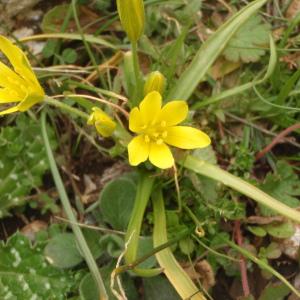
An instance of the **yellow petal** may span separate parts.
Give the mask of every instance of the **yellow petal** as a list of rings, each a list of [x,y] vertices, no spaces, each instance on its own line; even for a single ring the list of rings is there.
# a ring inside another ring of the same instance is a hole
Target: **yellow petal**
[[[174,127],[167,128],[167,136],[164,140],[167,144],[180,148],[185,149],[189,149],[202,148],[208,146],[211,142],[209,136],[200,130],[191,127],[185,126],[172,126]]]
[[[161,110],[162,98],[160,94],[156,91],[154,91],[150,93],[146,95],[146,96],[142,101],[139,106],[141,115],[144,122],[146,125],[153,123],[160,112]]]
[[[140,112],[138,108],[136,107],[132,109],[129,116],[129,129],[133,132],[140,133],[142,130],[145,124],[144,123]]]
[[[16,46],[9,40],[3,36],[0,35],[0,49],[3,53],[8,59],[12,65],[16,73],[17,73],[22,76],[25,80],[28,80],[34,84],[34,85],[39,86],[39,84],[26,56],[21,49],[20,49]]]
[[[13,113],[19,111],[18,107],[16,106],[13,107],[3,111],[0,111],[0,116],[3,115]]]
[[[0,103],[6,103],[15,102],[19,102],[20,100],[20,98],[17,92],[8,88],[5,88],[1,89],[0,87]]]
[[[150,162],[157,167],[162,169],[166,169],[172,167],[174,164],[174,159],[172,153],[170,149],[167,145],[163,143],[161,144],[151,143],[149,157]]]
[[[188,106],[186,102],[187,101],[183,101],[177,100],[176,101],[172,101],[163,106],[163,107],[159,115],[159,120],[160,122],[165,121],[167,126],[173,126],[178,124],[183,121],[187,117],[188,111]]]
[[[41,102],[43,100],[44,96],[45,95],[37,94],[28,94],[26,98],[19,103],[17,107],[18,107],[18,111],[23,112],[29,109],[37,103]]]
[[[139,136],[133,138],[128,145],[128,149],[129,163],[134,166],[135,166],[147,160],[149,155],[149,149],[150,143],[146,143],[143,135],[139,135]]]

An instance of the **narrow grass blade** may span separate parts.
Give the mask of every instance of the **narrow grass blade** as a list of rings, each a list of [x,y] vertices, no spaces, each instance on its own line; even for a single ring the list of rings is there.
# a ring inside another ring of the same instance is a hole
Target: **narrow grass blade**
[[[211,104],[216,103],[226,98],[236,95],[265,82],[266,80],[270,78],[270,77],[274,71],[277,63],[277,57],[276,46],[273,38],[270,34],[270,57],[268,66],[267,71],[262,79],[258,79],[253,81],[233,88],[220,93],[220,94],[211,97],[203,101],[195,103],[192,107],[193,109],[197,109]]]
[[[155,254],[160,266],[164,269],[164,272],[166,276],[178,293],[183,299],[200,300],[204,300],[206,299],[193,282],[187,274],[182,268],[177,261],[169,248],[167,248]],[[168,242],[166,226],[166,217],[165,213],[164,202],[161,190],[159,190],[154,193],[153,198],[154,220],[154,226],[153,239],[154,247],[157,247],[163,244]]]
[[[198,159],[192,156],[188,156],[182,163],[183,166],[197,173],[213,179],[219,181],[225,185],[230,187],[241,193],[266,206],[273,210],[279,214],[284,216],[300,224],[300,213],[296,210],[291,208],[267,194],[256,187],[245,181],[216,166],[206,162]]]
[[[190,64],[169,93],[167,99],[178,99],[187,100],[192,94],[198,84],[203,78],[216,59],[222,52],[230,40],[237,31],[250,17],[256,13],[259,8],[266,3],[266,0],[257,0],[252,2],[233,16],[225,23],[203,44]]]
[[[104,284],[100,273],[98,267],[88,246],[80,228],[75,217],[71,206],[62,180],[58,170],[52,150],[50,144],[47,132],[46,125],[46,115],[43,111],[41,121],[42,134],[52,174],[58,193],[64,209],[69,220],[79,246],[92,275],[97,285],[99,294],[99,300],[108,300],[108,298]]]

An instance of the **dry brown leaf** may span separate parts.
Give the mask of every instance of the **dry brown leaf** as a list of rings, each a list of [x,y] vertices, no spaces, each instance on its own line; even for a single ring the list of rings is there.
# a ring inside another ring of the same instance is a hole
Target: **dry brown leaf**
[[[300,0],[296,0],[292,1],[286,12],[286,18],[291,19],[293,19],[300,11]]]

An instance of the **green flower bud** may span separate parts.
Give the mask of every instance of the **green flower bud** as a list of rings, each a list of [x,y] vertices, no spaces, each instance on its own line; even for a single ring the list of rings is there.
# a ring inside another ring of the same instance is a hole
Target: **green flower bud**
[[[158,71],[153,71],[155,72],[150,73],[147,78],[144,87],[144,95],[146,95],[151,92],[153,91],[157,91],[158,92],[162,95],[164,91],[166,83],[166,80],[163,74]]]
[[[95,126],[97,131],[100,135],[104,137],[108,137],[112,135],[116,127],[116,123],[104,112],[99,108],[95,107],[91,109],[93,110],[87,122],[88,125],[93,125]]]
[[[121,23],[124,30],[127,34],[130,41],[136,43],[143,33],[144,30],[145,16],[143,0],[117,0],[117,7]]]

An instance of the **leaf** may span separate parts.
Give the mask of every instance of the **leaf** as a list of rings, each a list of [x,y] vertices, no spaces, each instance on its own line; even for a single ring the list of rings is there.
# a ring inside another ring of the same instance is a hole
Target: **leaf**
[[[75,63],[78,57],[77,53],[74,49],[70,48],[65,48],[67,49],[64,49],[62,53],[62,57],[65,63],[70,64],[71,64]]]
[[[255,14],[260,7],[265,4],[266,0],[257,0],[252,2],[234,15],[213,34],[201,47],[188,67],[180,77],[168,95],[167,100],[178,99],[186,100],[191,96],[198,84],[204,77],[217,58],[222,52],[230,40],[243,24],[254,14]]]
[[[160,275],[155,277],[149,278],[144,278],[143,281],[144,286],[145,300],[162,300],[166,299],[179,300],[181,299],[178,295],[176,291],[168,281],[166,278]]]
[[[289,288],[285,285],[281,283],[279,284],[268,284],[262,292],[258,300],[283,300],[290,292]]]
[[[79,253],[76,243],[76,239],[72,233],[62,233],[57,235],[51,239],[48,243],[45,248],[44,253],[49,263],[54,266],[58,268],[71,268],[77,265],[83,261],[83,257]]]
[[[265,226],[264,229],[272,236],[278,238],[288,238],[292,236],[295,232],[295,228],[291,222],[287,222],[285,223],[284,223],[277,225],[270,224]]]
[[[71,271],[64,271],[51,266],[47,261],[43,254],[43,249],[45,244],[41,243],[32,246],[27,238],[19,233],[17,233],[8,240],[5,245],[2,241],[0,244],[0,299],[20,299],[25,300],[40,299],[63,300],[67,298],[67,294],[71,291],[76,281]]]
[[[268,173],[263,184],[260,185],[260,188],[285,204],[293,208],[299,207],[300,202],[298,198],[296,198],[300,196],[300,181],[297,175],[289,164],[283,161],[278,161],[276,165],[277,173]],[[263,216],[273,216],[277,214],[274,211],[265,207],[266,206],[259,205],[260,211]]]
[[[136,187],[132,180],[125,178],[120,178],[115,180],[108,183],[103,189],[100,195],[100,208],[103,215],[105,219],[114,229],[121,230],[125,230],[127,227],[133,207],[136,193]]]
[[[32,189],[42,184],[42,177],[49,168],[49,164],[47,158],[40,131],[40,125],[33,120],[21,114],[17,119],[16,126],[3,127],[0,132],[0,193],[1,197],[0,202],[0,218],[9,215],[9,210],[14,207],[23,205],[25,202],[24,196],[28,196]],[[49,127],[50,142],[54,150],[57,147],[53,130]]]
[[[229,42],[223,53],[226,59],[233,62],[237,62],[241,61],[246,63],[258,61],[265,53],[265,50],[256,48],[268,45],[270,29],[269,31],[269,25],[262,23],[262,20],[260,16],[253,16],[244,23],[235,34]]]
[[[262,227],[256,226],[247,226],[247,229],[252,233],[257,236],[262,237],[266,236],[267,233],[266,232]]]

